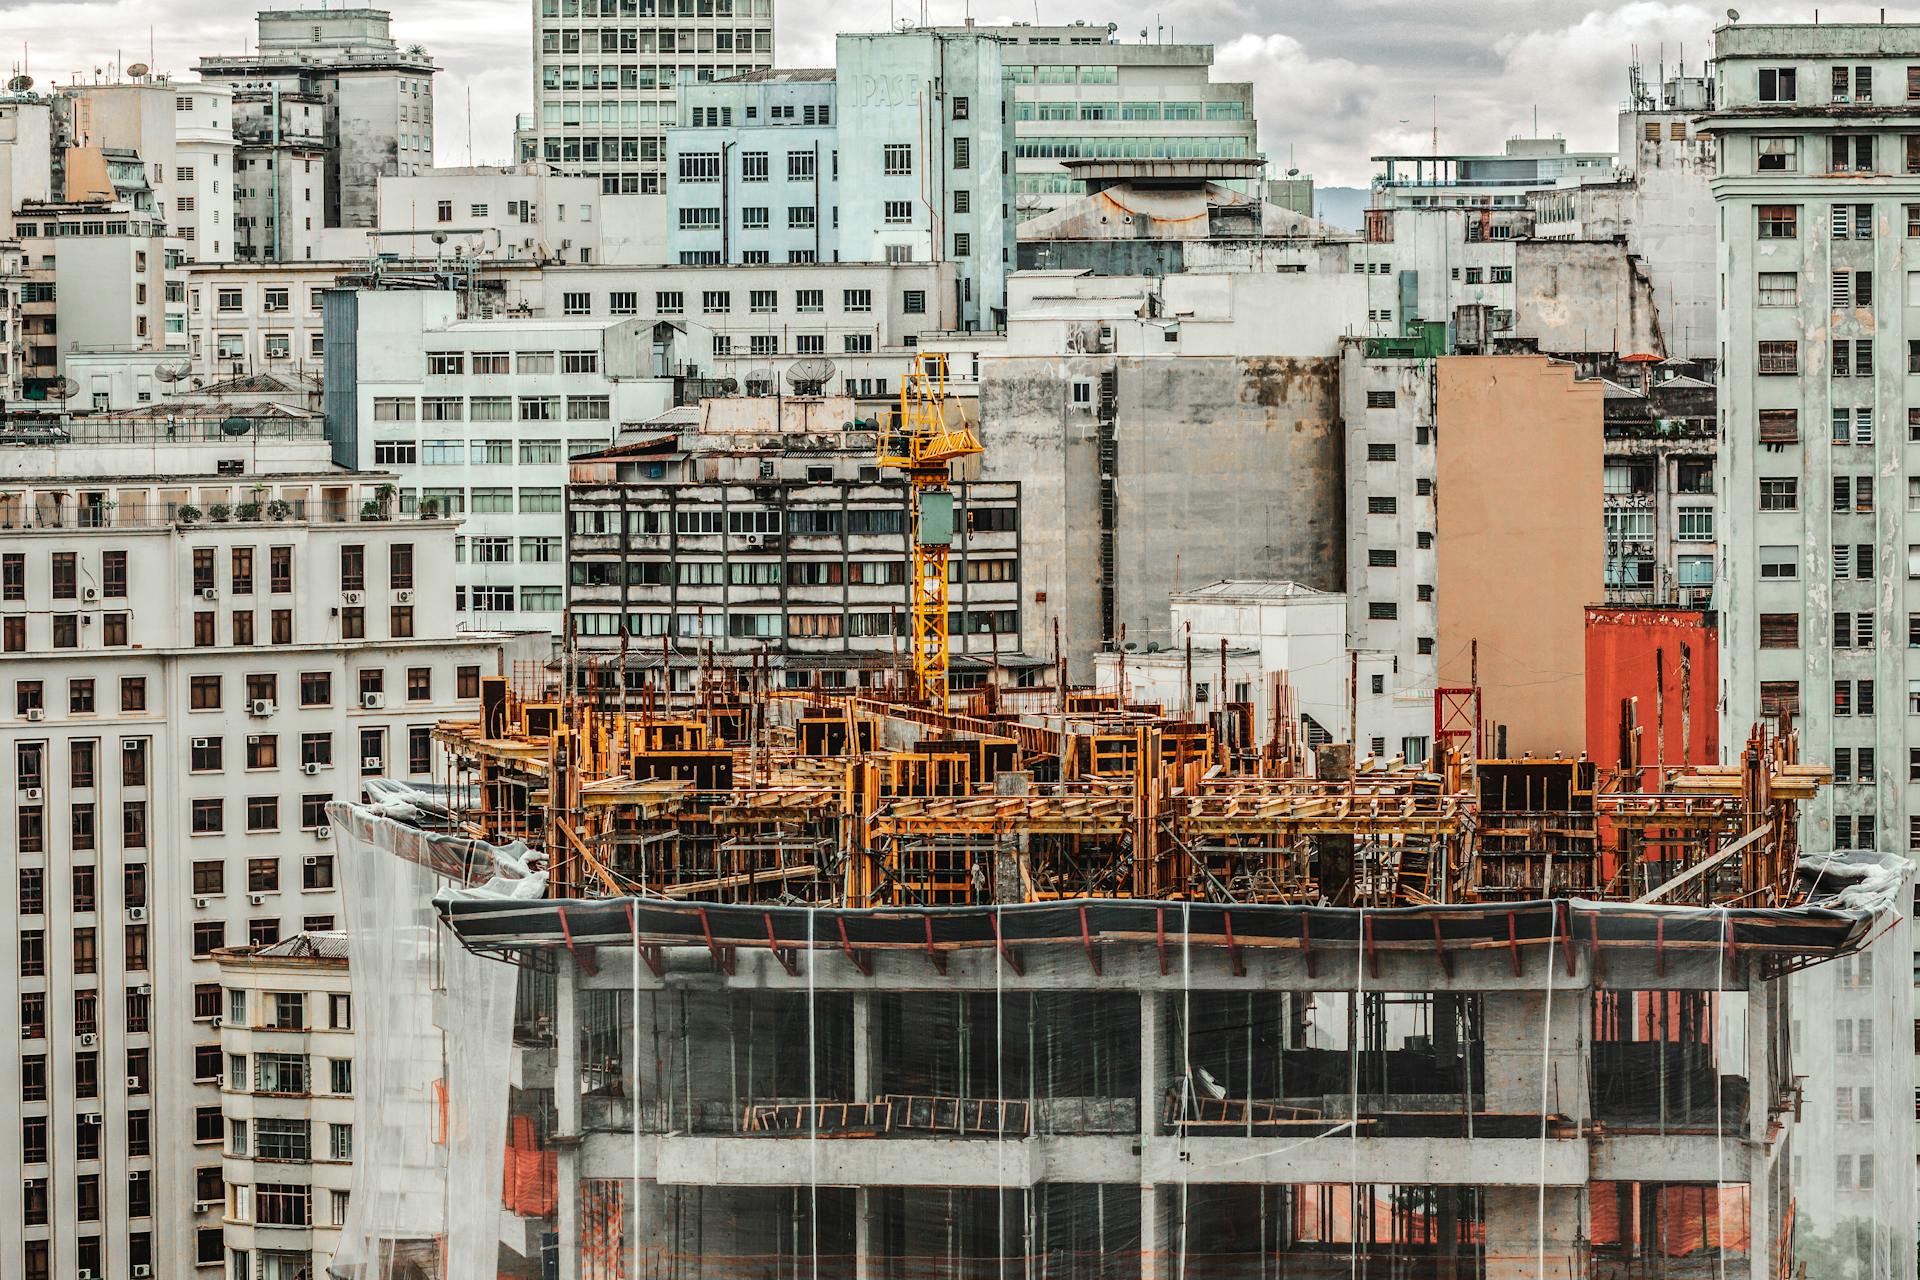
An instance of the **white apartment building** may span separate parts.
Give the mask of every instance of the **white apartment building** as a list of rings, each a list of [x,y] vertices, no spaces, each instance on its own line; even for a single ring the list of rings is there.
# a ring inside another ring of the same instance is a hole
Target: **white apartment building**
[[[169,211],[172,230],[187,261],[220,262],[231,260],[234,252],[234,174],[233,89],[221,80],[172,83],[176,128],[174,146],[174,194]]]
[[[649,420],[673,403],[673,382],[653,374],[659,360],[653,323],[557,316],[482,320],[459,319],[456,294],[445,290],[362,289],[328,294],[326,414],[337,457],[346,463],[396,474],[398,511],[458,516],[463,522],[447,581],[452,590],[454,626],[559,631],[564,603],[564,499],[569,457],[607,447],[621,426]]]
[[[1115,158],[1158,159],[1251,158],[1260,156],[1251,82],[1212,82],[1212,44],[1117,41],[1117,24],[1094,25],[1080,21],[1061,25],[1015,23],[938,28],[949,33],[981,33],[999,41],[1011,91],[1014,128],[1014,197],[1021,221],[1070,204],[1084,192],[1084,183],[1062,166],[1064,160]],[[1226,184],[1254,195],[1258,184],[1234,181]]]
[[[678,100],[680,88],[772,66],[775,0],[533,0],[535,109],[521,138],[521,161],[542,161],[568,173],[597,178],[607,194],[657,194],[665,191],[665,128],[680,122]]]
[[[29,309],[26,377],[51,379],[64,374],[67,353],[79,348],[136,353],[186,347],[184,297],[176,305],[168,300],[168,251],[164,225],[154,213],[117,202],[64,202],[22,205],[14,221],[28,279],[25,303],[51,304]]]
[[[668,131],[667,261],[688,265],[832,262],[839,259],[838,140],[835,72],[830,67],[757,71],[686,89],[682,124]]]
[[[218,1029],[226,1082],[222,1090],[227,1279],[270,1280],[324,1275],[335,1250],[349,1199],[354,1148],[353,1011],[345,933],[304,931],[268,945],[225,948],[214,955],[220,971],[217,991],[196,990],[195,1021]]]
[[[1806,818],[1810,847],[1920,849],[1920,676],[1909,659],[1919,641],[1920,503],[1920,397],[1913,378],[1920,365],[1920,156],[1920,25],[1775,25],[1735,23],[1715,32],[1716,201],[1721,322],[1719,491],[1726,590],[1720,593],[1723,742],[1763,715],[1792,715],[1807,758],[1849,767]],[[1842,1078],[1810,1078],[1795,1157],[1803,1233],[1831,1233],[1853,1218],[1884,1225],[1886,1195],[1911,1212],[1914,1168],[1861,1168],[1876,1122],[1838,1114],[1832,1091]],[[1836,965],[1797,978],[1795,1004],[1819,1038],[1827,1016],[1872,1019],[1874,989],[1836,981]],[[1849,1053],[1907,1053],[1909,1027],[1878,1025],[1867,1042],[1849,1033]]]
[[[0,238],[0,408],[21,397],[25,362],[22,338],[21,294],[25,281],[22,251],[17,241]]]
[[[671,329],[670,357],[703,377],[734,380],[734,388],[749,395],[771,395],[812,381],[794,374],[795,365],[817,374],[824,359],[831,368],[820,388],[873,402],[896,394],[921,335],[955,328],[961,287],[954,262],[779,263],[753,267],[547,268],[522,293],[536,313],[551,317],[640,318]]]
[[[204,79],[229,83],[233,91],[236,258],[276,260],[326,258],[331,250],[366,252],[365,230],[377,225],[377,178],[387,175],[416,173],[432,166],[434,147],[433,77],[439,68],[420,45],[401,46],[390,33],[390,14],[383,9],[320,9],[261,10],[254,54],[205,57],[197,68]]]
[[[332,469],[318,423],[282,427],[268,440],[107,420],[74,427],[70,443],[0,446],[0,804],[12,838],[14,890],[0,899],[0,936],[17,995],[0,1008],[0,1035],[19,1047],[0,1064],[0,1096],[16,1099],[23,1140],[0,1147],[0,1214],[17,1225],[0,1270],[31,1280],[93,1276],[216,1276],[225,1262],[222,1086],[228,1062],[203,1006],[222,1001],[214,953],[231,944],[268,945],[301,930],[330,930],[340,916],[323,805],[378,775],[430,777],[430,726],[476,698],[480,678],[536,653],[525,636],[457,634],[445,606],[455,527],[390,511],[386,477]]]
[[[29,91],[0,93],[0,239],[10,233],[16,207],[29,200],[50,200],[64,193],[56,190],[53,157],[55,131],[65,129],[65,103],[57,96]]]
[[[464,257],[589,264],[607,260],[602,250],[606,206],[595,178],[561,175],[549,165],[529,163],[513,167],[432,168],[416,174],[381,178],[378,193],[379,250],[421,259]]]
[[[372,275],[365,260],[199,263],[186,264],[181,273],[186,285],[189,348],[192,376],[177,385],[190,387],[196,378],[204,384],[254,372],[319,375],[324,353],[322,294],[341,282],[392,276],[456,282],[466,295],[466,313],[482,316],[509,312],[526,305],[529,286],[539,280],[538,267],[532,262],[445,263],[442,267],[430,259],[374,263]]]

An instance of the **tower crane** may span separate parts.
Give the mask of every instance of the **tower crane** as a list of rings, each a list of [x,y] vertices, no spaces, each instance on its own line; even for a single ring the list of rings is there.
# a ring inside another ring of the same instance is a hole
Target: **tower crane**
[[[925,704],[944,711],[947,704],[949,655],[948,558],[955,528],[950,466],[955,460],[984,452],[979,438],[947,393],[948,369],[945,353],[919,352],[902,386],[897,414],[878,433],[878,465],[904,472],[911,492],[912,571],[909,586],[911,610],[910,634],[916,696]]]

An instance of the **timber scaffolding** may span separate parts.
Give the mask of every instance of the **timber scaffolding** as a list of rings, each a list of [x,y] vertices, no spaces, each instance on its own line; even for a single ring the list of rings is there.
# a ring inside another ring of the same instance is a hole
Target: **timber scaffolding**
[[[1830,779],[1827,767],[1799,762],[1796,734],[1756,727],[1734,763],[1606,773],[1586,759],[1477,759],[1472,735],[1436,734],[1432,761],[1352,759],[1345,746],[1321,747],[1310,762],[1288,741],[1249,742],[1250,708],[1241,703],[1199,722],[1093,691],[987,689],[951,711],[864,695],[771,692],[761,671],[709,668],[691,693],[642,693],[634,707],[573,695],[534,668],[483,681],[480,719],[440,722],[442,782],[457,833],[492,841],[522,839],[545,855],[551,899],[644,897],[698,903],[910,908],[1103,899],[1379,908],[1568,898],[1759,909],[1796,905],[1797,808]],[[1653,789],[1622,789],[1653,773]]]

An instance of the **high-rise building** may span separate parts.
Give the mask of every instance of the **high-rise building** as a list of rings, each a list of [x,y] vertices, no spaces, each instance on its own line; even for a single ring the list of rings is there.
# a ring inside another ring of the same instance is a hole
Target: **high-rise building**
[[[439,68],[421,45],[400,46],[390,34],[390,13],[379,9],[262,10],[255,54],[203,58],[198,68],[203,78],[233,83],[235,257],[280,260],[365,254],[368,245],[364,235],[324,236],[329,229],[370,229],[378,225],[377,180],[380,176],[416,174],[432,166],[434,149],[433,77]]]
[[[1809,811],[1807,839],[1815,848],[1908,850],[1920,845],[1920,686],[1909,659],[1920,639],[1920,597],[1915,588],[1920,479],[1910,475],[1920,413],[1911,376],[1920,348],[1913,284],[1920,224],[1920,25],[1783,25],[1734,23],[1715,32],[1715,109],[1707,121],[1718,143],[1717,204],[1721,342],[1719,491],[1726,588],[1715,596],[1721,610],[1723,738],[1764,715],[1798,722],[1810,758],[1833,760],[1837,785]],[[1794,1152],[1803,1239],[1838,1235],[1860,1222],[1901,1233],[1911,1268],[1914,1161],[1876,1169],[1870,1151],[1876,1126],[1892,1123],[1911,1133],[1903,1108],[1878,1121],[1836,1093],[1874,1054],[1907,1053],[1909,1027],[1874,1016],[1886,984],[1907,984],[1905,972],[1852,973],[1831,965],[1804,975],[1795,1003],[1804,1042],[1833,1047],[1833,1055],[1808,1073],[1803,1126]]]
[[[1119,43],[1116,24],[1095,25],[1080,21],[1056,26],[1024,23],[935,28],[949,34],[983,34],[1001,43],[1015,133],[1014,184],[1017,216],[1022,221],[1068,205],[1085,192],[1085,182],[1062,163],[1074,159],[1246,159],[1260,156],[1251,82],[1213,82],[1211,44],[1156,42]],[[1233,177],[1223,184],[1245,194],[1260,195],[1259,181]]]
[[[665,190],[665,128],[680,122],[679,91],[684,87],[773,65],[773,0],[687,0],[624,0],[533,0],[535,109],[527,128],[517,133],[523,161],[546,161],[564,173],[598,177],[605,193],[658,193]]]
[[[310,1092],[293,1065],[226,1058],[216,1022],[227,1013],[213,953],[230,944],[268,945],[302,930],[332,930],[341,917],[325,803],[360,794],[363,777],[432,775],[431,725],[477,698],[480,680],[533,655],[524,636],[456,632],[449,611],[454,525],[391,511],[386,476],[334,469],[317,419],[254,421],[239,435],[209,420],[70,422],[64,443],[7,443],[0,455],[0,789],[10,857],[0,915],[10,993],[0,1012],[0,1036],[16,1047],[0,1063],[0,1095],[10,1100],[20,1139],[0,1146],[0,1211],[14,1224],[0,1272],[28,1279],[212,1275],[225,1261],[222,1089],[294,1096]]]

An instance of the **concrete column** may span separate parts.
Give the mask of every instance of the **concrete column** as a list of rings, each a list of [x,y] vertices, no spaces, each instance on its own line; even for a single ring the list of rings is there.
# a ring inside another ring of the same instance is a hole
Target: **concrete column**
[[[861,1185],[855,1191],[855,1280],[873,1280],[884,1273],[883,1260],[875,1256],[879,1245],[879,1208],[877,1194],[873,1188]]]
[[[554,1078],[557,1199],[556,1218],[561,1276],[573,1276],[579,1273],[578,1163],[581,1131],[580,1119],[579,1018],[576,971],[570,958],[563,958],[556,971],[556,1069]]]
[[[855,1102],[874,1102],[877,1076],[873,1039],[874,1035],[872,1012],[873,992],[861,990],[852,995],[852,1056],[853,1068],[852,1097]]]
[[[1547,1110],[1580,1122],[1589,1115],[1588,1040],[1585,1030],[1591,994],[1584,985],[1574,986],[1560,967],[1551,999],[1551,1029],[1547,1027],[1549,999],[1545,989],[1493,988],[1484,997],[1486,1110],[1493,1112],[1536,1114],[1541,1110],[1543,1054],[1547,1072],[1545,1098]],[[1544,961],[1537,947],[1527,960],[1535,968]],[[1561,966],[1562,958],[1556,947],[1552,962]],[[1550,1033],[1551,1051],[1546,1051]]]
[[[1574,1241],[1581,1219],[1578,1210],[1582,1188],[1547,1187],[1543,1218],[1539,1189],[1526,1186],[1488,1186],[1485,1191],[1485,1280],[1551,1280],[1556,1277],[1578,1278],[1587,1275],[1584,1260],[1575,1257]],[[1544,1228],[1544,1268],[1540,1261]]]
[[[1146,1153],[1156,1142],[1157,1119],[1161,1104],[1161,1050],[1163,993],[1155,988],[1140,992],[1140,1080],[1138,1129],[1142,1154],[1142,1168],[1148,1167]],[[1177,1271],[1164,1256],[1163,1225],[1158,1219],[1156,1187],[1143,1176],[1140,1186],[1140,1280],[1158,1280]]]

